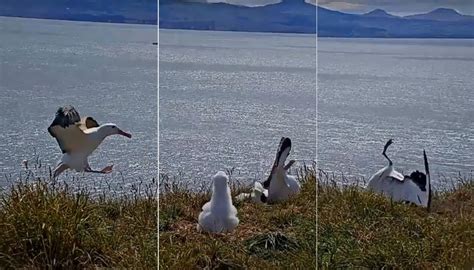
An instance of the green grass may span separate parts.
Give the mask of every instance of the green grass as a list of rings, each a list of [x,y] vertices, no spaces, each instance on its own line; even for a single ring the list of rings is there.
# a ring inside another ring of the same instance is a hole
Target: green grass
[[[0,268],[78,269],[103,267],[145,269],[155,269],[157,261],[157,221],[156,184],[155,180],[140,191],[136,189],[127,195],[113,196],[102,195],[94,196],[85,190],[74,192],[65,184],[52,184],[51,180],[34,179],[21,181],[12,186],[10,190],[0,194]]]
[[[206,192],[192,192],[169,179],[162,177],[161,182],[163,186],[167,186],[166,191],[160,194],[159,231],[159,263],[160,269],[288,269],[314,269],[316,264],[316,184],[314,170],[306,168],[300,179],[302,183],[302,190],[299,195],[284,203],[272,205],[260,205],[250,202],[233,203],[237,209],[240,222],[235,231],[230,233],[220,234],[199,233],[196,228],[197,221],[202,205],[210,199],[210,194]],[[231,186],[232,195],[234,196],[245,190],[237,184]]]
[[[470,269],[474,268],[474,184],[471,178],[460,181],[452,190],[435,193],[432,203],[432,208],[430,212],[415,206],[392,202],[384,197],[363,190],[355,185],[347,186],[343,188],[326,179],[325,181],[318,181],[318,266],[323,269],[347,268],[392,269],[444,269],[449,268]]]
[[[160,195],[159,230],[159,269],[314,269],[317,264],[322,269],[349,268],[429,269],[458,268],[472,269],[474,265],[474,185],[472,178],[459,180],[450,190],[434,193],[432,211],[409,205],[392,202],[384,197],[364,191],[356,185],[342,187],[323,175],[316,176],[313,168],[304,168],[299,171],[299,178],[302,184],[302,192],[287,202],[273,205],[260,205],[249,202],[236,203],[240,223],[234,232],[223,234],[199,233],[196,229],[197,218],[204,203],[210,199],[208,191],[192,192],[172,180],[162,177],[160,186],[164,192]],[[157,238],[156,185],[154,181],[147,186],[133,188],[127,194],[115,196],[92,194],[85,190],[74,192],[67,185],[55,183],[50,180],[32,179],[20,181],[0,195],[0,268],[42,268],[84,269],[108,267],[113,268],[156,269],[157,259]],[[245,190],[238,183],[231,187],[234,196]]]

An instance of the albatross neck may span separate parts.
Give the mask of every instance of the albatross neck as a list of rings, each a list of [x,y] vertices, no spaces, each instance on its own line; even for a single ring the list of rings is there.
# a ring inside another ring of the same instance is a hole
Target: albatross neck
[[[93,128],[96,130],[91,130],[91,132],[89,134],[93,140],[100,144],[105,138],[111,135],[112,135],[106,127],[107,126],[100,126],[96,128]]]

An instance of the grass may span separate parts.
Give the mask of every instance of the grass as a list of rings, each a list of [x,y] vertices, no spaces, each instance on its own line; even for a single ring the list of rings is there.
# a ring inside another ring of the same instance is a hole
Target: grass
[[[163,192],[160,196],[159,229],[159,263],[160,269],[285,269],[314,269],[316,265],[316,184],[315,171],[309,167],[299,170],[299,178],[302,185],[302,192],[291,200],[284,203],[272,205],[261,205],[246,201],[238,203],[233,202],[237,209],[240,222],[235,231],[229,233],[217,234],[199,233],[196,229],[197,220],[203,204],[210,199],[210,194],[206,192],[192,192],[165,176],[161,177],[160,184],[163,188]],[[249,192],[237,184],[232,184],[231,189],[233,197],[242,192]]]
[[[103,267],[143,269],[156,269],[157,243],[156,181],[154,180],[149,184],[134,188],[127,195],[113,196],[92,194],[86,190],[74,191],[65,184],[60,184],[49,179],[21,179],[8,190],[0,194],[0,269],[22,268],[47,269],[86,269]]]
[[[445,269],[449,268],[470,269],[474,268],[474,182],[470,179],[458,179],[452,189],[440,192],[435,192],[432,203],[432,208],[430,212],[415,206],[392,202],[384,197],[362,190],[356,184],[343,187],[337,185],[328,175],[318,174],[318,264],[320,269],[353,268],[359,268],[378,269],[383,268],[394,269]]]
[[[321,173],[317,176],[314,168],[303,168],[297,171],[303,191],[288,202],[272,205],[260,205],[245,201],[236,203],[240,224],[234,232],[223,234],[198,233],[196,229],[197,218],[203,204],[211,198],[207,191],[193,192],[165,176],[161,176],[160,183],[159,242],[160,250],[158,263],[161,269],[314,269],[317,265],[322,269],[349,268],[370,268],[430,269],[457,268],[472,269],[474,265],[474,186],[473,178],[458,179],[451,189],[434,193],[431,211],[409,205],[392,202],[384,197],[364,191],[356,184],[341,186],[329,176]],[[157,259],[157,241],[156,182],[131,188],[130,192],[114,196],[92,193],[84,189],[75,192],[66,184],[60,184],[49,179],[40,179],[29,176],[0,194],[0,268],[33,268],[68,269],[113,268],[156,269]],[[230,187],[234,196],[246,190],[238,183]]]

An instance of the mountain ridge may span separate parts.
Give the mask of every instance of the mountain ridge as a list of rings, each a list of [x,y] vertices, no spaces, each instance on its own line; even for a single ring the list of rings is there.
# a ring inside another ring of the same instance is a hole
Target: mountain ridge
[[[465,21],[474,20],[474,16],[464,15],[453,9],[447,8],[438,8],[426,13],[415,14],[406,16],[403,18],[410,19],[426,20],[441,21]]]
[[[400,17],[390,14],[384,10],[382,9],[377,8],[369,12],[362,14],[364,16],[379,17],[394,18],[398,18]]]
[[[376,9],[364,14],[351,14],[329,9],[300,0],[296,1],[286,0],[279,3],[253,7],[233,5],[225,3],[205,3],[198,1],[174,0],[161,0],[157,14],[158,7],[155,0],[142,0],[138,1],[120,0],[44,0],[40,3],[36,0],[2,0],[0,4],[0,16],[7,16],[106,22],[159,24],[160,28],[227,31],[266,32],[317,34],[321,37],[384,38],[474,38],[474,17],[461,14],[454,10],[445,8],[439,8],[427,13],[417,14],[401,17],[392,15],[381,9]]]

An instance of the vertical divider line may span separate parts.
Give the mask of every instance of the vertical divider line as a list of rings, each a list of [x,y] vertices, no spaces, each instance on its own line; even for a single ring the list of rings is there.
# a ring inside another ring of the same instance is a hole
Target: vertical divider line
[[[156,83],[157,91],[157,98],[156,102],[157,106],[157,118],[156,120],[157,130],[157,182],[156,202],[157,210],[156,208],[157,213],[156,222],[157,226],[156,230],[157,236],[157,257],[156,255],[157,261],[156,260],[157,269],[159,270],[159,237],[160,239],[159,232],[159,213],[160,207],[159,209],[160,185],[160,162],[159,140],[160,142],[159,109],[160,105],[159,98],[159,51],[160,44],[159,35],[159,0],[155,0],[157,1],[156,19],[157,17],[156,28],[156,40],[157,44],[156,53],[157,53],[156,58],[156,68],[157,72],[156,76],[157,76],[156,80],[157,84]]]
[[[319,36],[318,29],[318,22],[319,0],[316,0],[315,2],[316,14],[315,12],[316,17],[315,24],[316,24],[315,49],[315,58],[316,63],[315,68],[316,66],[315,75],[316,75],[315,80],[316,94],[315,98],[316,114],[316,120],[315,124],[316,128],[316,136],[315,140],[316,144],[315,161],[316,159],[315,170],[316,168],[315,175],[315,186],[316,184],[315,190],[316,194],[315,195],[315,206],[316,216],[315,220],[316,224],[315,223],[316,244],[315,242],[316,269],[318,269],[318,211],[318,181],[317,177],[318,173],[318,133],[319,129],[318,128],[318,120],[319,116],[318,111],[318,34]]]

